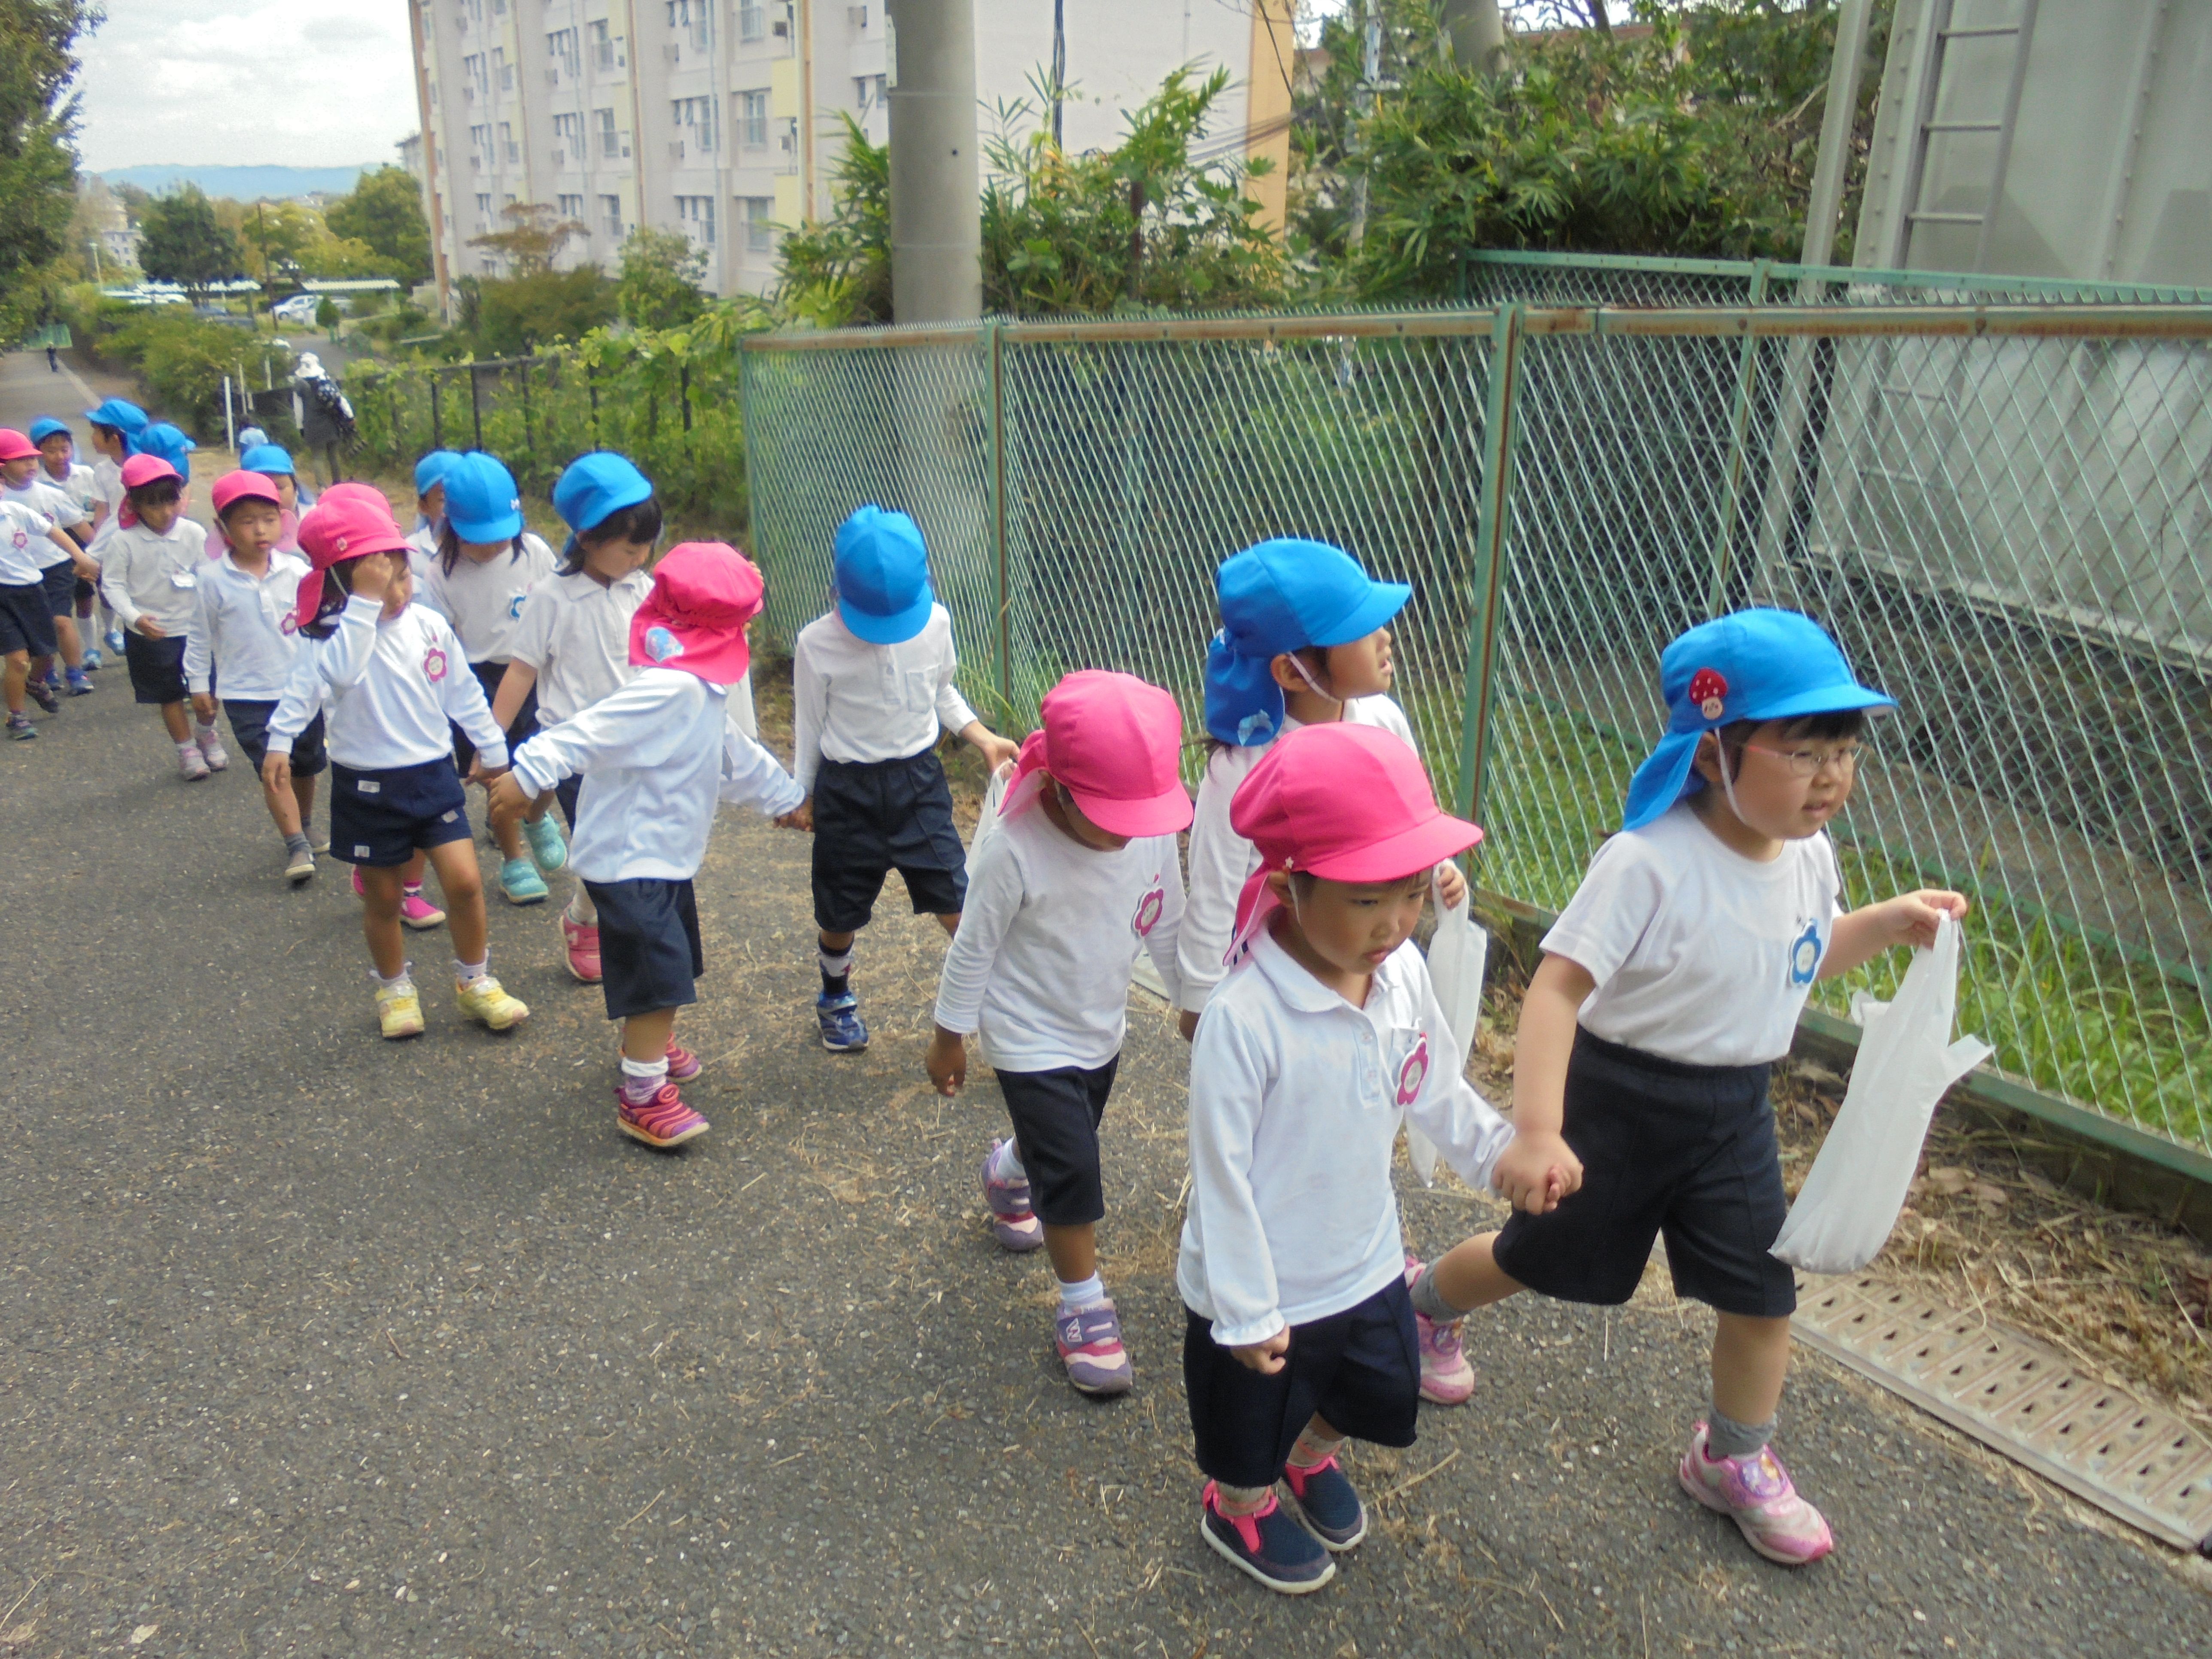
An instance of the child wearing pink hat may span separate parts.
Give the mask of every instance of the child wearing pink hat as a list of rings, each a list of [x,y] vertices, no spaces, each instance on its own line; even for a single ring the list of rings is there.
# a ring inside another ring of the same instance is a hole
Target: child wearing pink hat
[[[52,520],[31,507],[12,501],[0,500],[0,659],[4,659],[0,683],[4,688],[7,737],[16,741],[36,739],[39,732],[23,704],[33,657],[52,655],[56,643],[41,576],[42,544],[63,549],[69,540]]]
[[[125,654],[136,702],[155,705],[176,750],[180,776],[198,781],[227,767],[228,757],[210,719],[195,733],[188,720],[183,659],[201,568],[205,562],[206,532],[183,514],[183,485],[179,473],[168,461],[150,455],[133,455],[121,467],[125,495],[115,532],[105,544],[100,561],[100,591],[125,631]]]
[[[453,945],[457,1006],[465,1017],[500,1032],[522,1023],[530,1012],[489,974],[484,897],[461,781],[453,766],[451,727],[457,724],[478,744],[487,772],[505,769],[507,746],[449,623],[432,611],[413,605],[408,545],[379,493],[332,490],[300,520],[299,538],[310,566],[289,619],[307,639],[267,732],[264,783],[272,792],[289,789],[295,741],[318,709],[327,710],[326,744],[331,765],[331,847],[333,857],[355,866],[362,877],[363,919],[381,1035],[389,1040],[415,1036],[425,1029],[417,992],[404,953],[401,908],[405,870],[418,852],[427,854],[444,890]]]
[[[629,660],[637,672],[626,684],[520,745],[512,769],[490,785],[495,821],[510,824],[572,776],[582,778],[568,859],[598,910],[601,983],[609,1018],[622,1024],[617,1124],[622,1132],[653,1148],[674,1148],[707,1132],[708,1121],[683,1101],[678,1084],[700,1075],[701,1061],[673,1040],[678,1011],[696,1001],[696,978],[705,968],[692,880],[704,856],[719,801],[741,802],[779,820],[793,815],[805,793],[766,750],[729,723],[728,696],[750,665],[746,626],[761,608],[764,585],[758,569],[729,545],[690,542],[672,548],[656,568],[651,588],[629,622]]]
[[[1176,939],[1184,902],[1176,836],[1191,823],[1191,802],[1179,776],[1182,718],[1170,694],[1125,674],[1088,671],[1066,676],[1042,701],[1043,726],[1024,743],[995,834],[975,857],[962,918],[942,969],[927,1073],[941,1094],[955,1095],[966,1080],[965,1036],[976,1032],[1006,1100],[1014,1139],[994,1146],[980,1173],[996,1240],[1009,1251],[1047,1249],[1060,1286],[1054,1341],[1073,1386],[1087,1395],[1121,1395],[1133,1382],[1116,1312],[1098,1277],[1094,1230],[1105,1213],[1097,1133],[1125,1036],[1128,987],[1139,950],[1147,950],[1169,987],[1176,985]]]
[[[223,712],[258,781],[265,764],[267,726],[289,680],[299,649],[295,612],[300,584],[310,573],[306,560],[279,550],[284,520],[278,491],[257,471],[234,471],[215,482],[211,491],[221,551],[198,571],[192,615],[187,627],[183,665],[193,714],[204,726],[213,727],[219,678]],[[312,878],[315,864],[308,831],[318,776],[325,768],[323,719],[319,713],[295,741],[289,789],[264,788],[264,804],[286,845],[285,880],[295,886]]]
[[[1413,1442],[1421,1378],[1390,1164],[1401,1121],[1418,1125],[1468,1184],[1484,1189],[1513,1131],[1449,1064],[1453,1050],[1422,955],[1411,942],[1436,865],[1474,846],[1481,831],[1438,810],[1423,767],[1403,740],[1375,726],[1341,723],[1300,727],[1277,739],[1235,793],[1231,821],[1261,857],[1241,896],[1229,973],[1207,1001],[1194,1040],[1188,1108],[1191,1188],[1176,1274],[1188,1316],[1182,1359],[1198,1466],[1210,1478],[1201,1495],[1201,1536],[1238,1569],[1280,1593],[1305,1594],[1334,1577],[1333,1555],[1362,1540],[1367,1513],[1335,1456],[1347,1437],[1401,1448]],[[1279,1479],[1302,1526],[1275,1499]]]

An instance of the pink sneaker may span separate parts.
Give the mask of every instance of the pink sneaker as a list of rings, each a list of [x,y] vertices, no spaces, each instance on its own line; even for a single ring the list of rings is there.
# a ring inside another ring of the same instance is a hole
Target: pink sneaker
[[[1833,1535],[1821,1514],[1796,1493],[1793,1482],[1768,1446],[1744,1458],[1714,1458],[1708,1449],[1708,1424],[1699,1420],[1677,1473],[1684,1490],[1705,1507],[1732,1517],[1753,1550],[1771,1561],[1790,1565],[1808,1564],[1831,1553]]]
[[[1025,1176],[1018,1181],[1000,1180],[994,1173],[1000,1143],[995,1141],[982,1164],[981,1178],[994,1238],[1002,1248],[1013,1252],[1028,1252],[1042,1248],[1044,1243],[1042,1224],[1031,1208],[1031,1190]]]
[[[600,983],[603,976],[599,927],[580,924],[563,913],[560,920],[568,969],[574,979],[585,984]]]
[[[681,1082],[689,1081],[699,1076],[703,1069],[703,1065],[696,1054],[682,1047],[672,1037],[665,1050],[669,1078],[673,1081]]]
[[[1471,1396],[1475,1385],[1475,1372],[1463,1353],[1459,1332],[1459,1322],[1439,1323],[1416,1311],[1415,1317],[1420,1369],[1419,1396],[1440,1406],[1463,1405]],[[1406,1259],[1405,1279],[1409,1289],[1424,1268],[1418,1258],[1409,1255]]]
[[[658,1150],[675,1147],[708,1131],[709,1122],[684,1103],[674,1083],[665,1083],[647,1102],[635,1106],[625,1100],[619,1086],[616,1091],[619,1127],[625,1134]]]
[[[418,889],[404,892],[400,908],[400,921],[410,929],[421,931],[436,927],[447,920],[447,913],[426,901]]]
[[[1109,1396],[1127,1393],[1133,1384],[1133,1365],[1122,1343],[1121,1329],[1114,1304],[1109,1298],[1073,1313],[1060,1312],[1055,1321],[1055,1345],[1072,1385],[1079,1392],[1094,1396]]]

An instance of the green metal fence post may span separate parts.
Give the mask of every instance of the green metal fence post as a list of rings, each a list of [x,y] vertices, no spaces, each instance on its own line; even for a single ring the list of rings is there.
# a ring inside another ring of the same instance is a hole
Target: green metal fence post
[[[1476,537],[1476,608],[1468,645],[1456,805],[1461,816],[1471,818],[1480,810],[1484,775],[1492,747],[1490,729],[1505,572],[1520,352],[1525,308],[1516,302],[1501,307],[1493,323],[1485,418],[1485,463]]]
[[[1001,722],[1009,717],[1012,708],[1011,678],[1011,599],[1008,557],[1003,328],[995,319],[986,325],[989,366],[991,408],[990,438],[993,534],[997,591],[997,647],[999,689],[1004,709]]]
[[[1741,502],[1752,405],[1756,385],[1760,340],[1747,332],[1741,343],[1737,377],[1730,416],[1729,447],[1713,544],[1711,583],[1706,608],[1710,615],[1720,615],[1725,607],[1732,550]],[[1773,262],[1762,259],[1753,264],[1749,302],[1753,307],[1764,305]]]

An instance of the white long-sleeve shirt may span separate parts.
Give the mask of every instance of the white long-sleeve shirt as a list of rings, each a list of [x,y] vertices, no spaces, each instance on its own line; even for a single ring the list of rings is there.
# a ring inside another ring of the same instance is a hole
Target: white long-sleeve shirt
[[[1188,1308],[1212,1322],[1215,1342],[1241,1346],[1355,1306],[1403,1273],[1404,1256],[1390,1167],[1401,1121],[1419,1127],[1468,1184],[1485,1188],[1512,1129],[1452,1067],[1453,1046],[1423,958],[1409,940],[1375,972],[1364,1008],[1320,983],[1263,930],[1249,958],[1219,985],[1206,1008],[1194,1042],[1188,1103],[1191,1188],[1177,1266],[1177,1285]]]
[[[225,700],[280,701],[294,670],[300,639],[291,624],[300,583],[311,571],[305,559],[272,550],[264,573],[258,578],[238,566],[231,551],[203,565],[198,574],[194,612],[187,629],[184,669],[189,691],[200,695],[210,690],[211,667],[219,666]]]
[[[547,543],[527,531],[516,538],[517,550],[478,563],[462,554],[447,574],[440,557],[432,560],[417,591],[417,600],[447,619],[465,645],[469,663],[510,661],[513,644],[526,598],[533,586],[555,572],[556,561]]]
[[[30,507],[14,501],[0,500],[0,584],[21,586],[39,583],[42,580],[43,567],[40,545],[52,548],[52,520]]]
[[[835,609],[802,629],[793,644],[794,776],[811,793],[821,759],[867,764],[919,755],[936,743],[939,726],[957,734],[977,718],[954,685],[957,661],[950,614],[938,604],[920,634],[896,645],[872,645],[853,634]]]
[[[488,769],[507,764],[506,737],[493,721],[481,684],[467,669],[452,627],[437,613],[411,604],[393,618],[383,619],[381,601],[356,593],[339,614],[335,632],[326,640],[303,638],[291,678],[269,725],[268,751],[289,755],[295,739],[319,708],[327,714],[327,750],[333,761],[357,771],[386,771],[450,757],[453,746],[449,724],[458,724],[476,744]]]
[[[646,666],[624,686],[561,724],[541,732],[519,747],[513,769],[518,782],[532,794],[543,793],[569,775],[582,776],[568,864],[584,879],[602,883],[636,879],[686,880],[696,875],[708,843],[718,800],[748,805],[771,817],[791,812],[805,794],[769,752],[731,725],[726,690],[678,669]]]
[[[179,515],[166,532],[156,534],[143,520],[127,529],[118,529],[106,543],[101,558],[100,592],[124,627],[131,628],[149,616],[167,635],[183,637],[189,627],[196,601],[197,580],[206,565],[204,527]]]
[[[627,684],[636,671],[629,659],[630,621],[651,588],[651,578],[641,569],[605,585],[586,572],[544,576],[530,590],[509,645],[510,661],[527,665],[535,673],[538,725],[549,727],[568,719]]]
[[[68,490],[40,471],[21,486],[0,484],[0,497],[30,507],[64,528],[77,528],[88,537],[91,532],[90,514]],[[70,560],[70,554],[48,539],[38,552],[42,569]]]
[[[1116,853],[1085,847],[1050,822],[1040,805],[1007,823],[988,842],[972,872],[961,923],[943,964],[934,1020],[948,1031],[980,1034],[984,1060],[998,1069],[1021,1072],[1103,1066],[1120,1051],[1125,1036],[1128,987],[1139,950],[1148,949],[1171,994],[1176,985],[1176,939],[1184,908],[1176,836],[1138,838]]]
[[[1224,746],[1212,753],[1197,794],[1188,844],[1188,901],[1177,949],[1182,996],[1179,1006],[1186,1012],[1200,1012],[1225,973],[1224,960],[1233,935],[1237,906],[1242,890],[1261,860],[1251,842],[1236,833],[1230,818],[1234,793],[1270,748]],[[1349,699],[1345,704],[1345,720],[1389,731],[1419,750],[1403,709],[1386,695]],[[1283,732],[1296,729],[1301,722],[1286,719]]]

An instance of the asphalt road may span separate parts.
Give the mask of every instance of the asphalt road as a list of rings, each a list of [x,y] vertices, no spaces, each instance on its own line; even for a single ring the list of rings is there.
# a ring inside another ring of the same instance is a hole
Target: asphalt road
[[[1780,1449],[1839,1534],[1833,1559],[1796,1573],[1770,1566],[1675,1489],[1671,1470],[1698,1399],[1706,1322],[1658,1290],[1609,1315],[1521,1298],[1470,1328],[1483,1385],[1469,1408],[1425,1412],[1417,1448],[1349,1459],[1380,1523],[1318,1596],[1285,1601],[1236,1577],[1199,1542],[1171,1266],[1182,1176],[1181,1047],[1156,1012],[1137,1014],[1109,1126],[1105,1262],[1139,1370],[1134,1395],[1102,1406],[1066,1389],[1049,1346],[1049,1270],[989,1243],[974,1170],[1004,1119],[988,1078],[953,1103],[928,1093],[921,1058],[940,942],[933,925],[888,916],[864,939],[858,980],[877,1038],[865,1055],[830,1056],[814,1044],[805,840],[726,813],[699,886],[710,972],[681,1030],[710,1066],[691,1096],[716,1126],[695,1148],[656,1156],[613,1130],[611,1041],[596,995],[562,972],[552,908],[494,908],[493,965],[534,1015],[509,1036],[464,1029],[441,994],[417,1042],[377,1041],[353,902],[331,868],[296,893],[279,881],[280,849],[243,771],[185,786],[155,718],[112,670],[30,744],[0,744],[13,1039],[0,1182],[0,1655],[800,1655],[1030,1651],[1072,1656],[1885,1654],[2121,1656],[2212,1653],[2212,1601],[2188,1571],[1808,1357],[1790,1385]],[[1406,1197],[1415,1242],[1441,1249],[1489,1212],[1449,1187]],[[411,941],[426,988],[443,982],[444,933]]]

